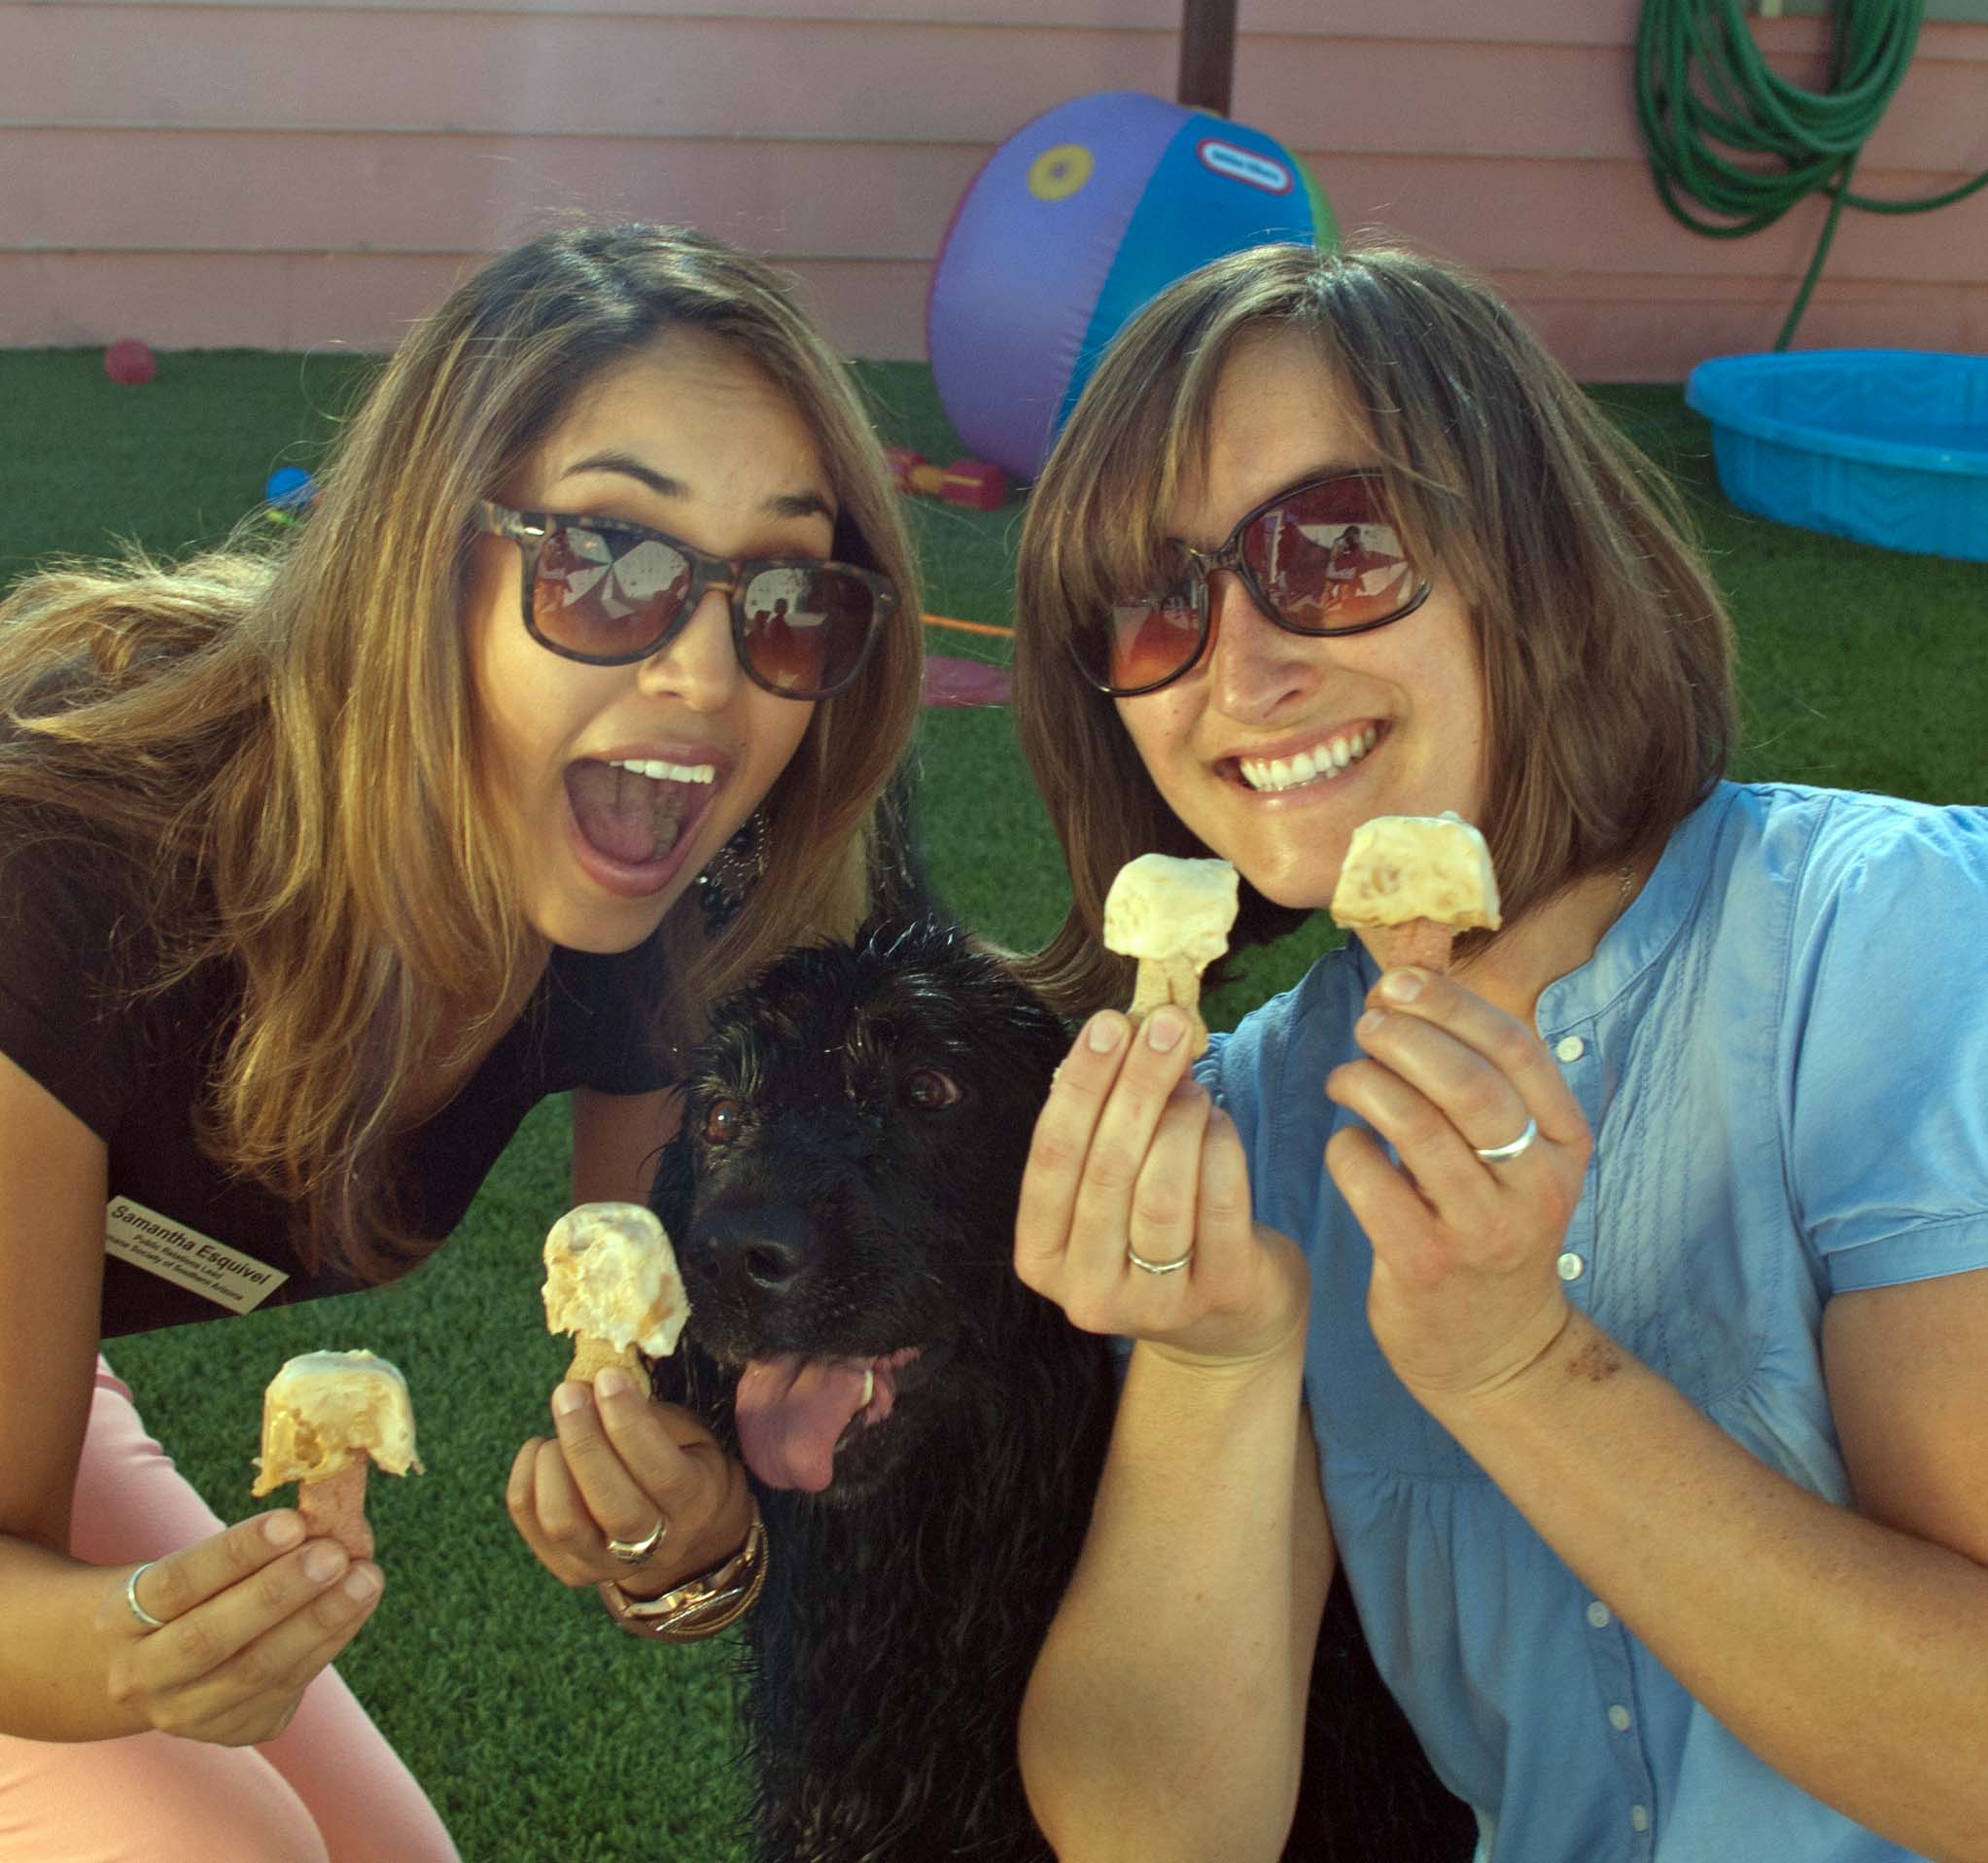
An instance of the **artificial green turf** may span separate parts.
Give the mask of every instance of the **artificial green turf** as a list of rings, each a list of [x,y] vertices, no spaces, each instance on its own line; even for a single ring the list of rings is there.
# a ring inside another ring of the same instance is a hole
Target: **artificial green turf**
[[[501,1494],[515,1446],[548,1427],[544,1402],[566,1357],[541,1330],[538,1244],[566,1200],[567,1112],[555,1102],[530,1117],[450,1246],[406,1281],[372,1293],[121,1342],[110,1355],[185,1471],[225,1518],[252,1511],[248,1491],[261,1388],[285,1355],[312,1347],[368,1345],[405,1367],[416,1392],[428,1475],[373,1484],[387,1596],[341,1668],[428,1788],[471,1863],[727,1863],[742,1853],[728,1834],[743,1805],[722,1645],[665,1650],[616,1634],[589,1596],[567,1594],[539,1569],[507,1525]],[[1740,624],[1749,731],[1736,773],[1877,789],[1937,801],[1988,800],[1988,570],[1867,548],[1739,515],[1718,497],[1705,427],[1672,387],[1597,390],[1604,404],[1685,483]],[[97,351],[0,353],[0,581],[54,551],[97,555],[125,536],[167,554],[217,539],[256,505],[272,467],[313,462],[367,362],[229,352],[161,356],[157,382],[135,390],[105,382]],[[1000,711],[928,711],[920,735],[925,826],[937,881],[965,916],[1006,944],[1028,948],[1052,932],[1067,901],[1061,866]],[[912,501],[931,612],[999,624],[1012,619],[1012,547],[1021,505],[990,514]],[[885,435],[944,463],[959,453],[922,367],[888,363],[864,368]],[[1318,923],[1271,951],[1251,954],[1210,1009],[1218,1027],[1293,979],[1332,933]],[[931,650],[998,657],[998,643],[934,631]]]

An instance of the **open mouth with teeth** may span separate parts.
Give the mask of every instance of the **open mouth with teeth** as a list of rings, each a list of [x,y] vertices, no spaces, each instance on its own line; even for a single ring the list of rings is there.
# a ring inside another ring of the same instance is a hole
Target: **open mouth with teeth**
[[[867,1445],[869,1434],[888,1423],[900,1399],[926,1382],[946,1356],[943,1352],[909,1346],[887,1353],[810,1356],[795,1353],[746,1362],[735,1395],[735,1418],[741,1454],[750,1469],[769,1487],[821,1494],[835,1480],[837,1456]]]
[[[716,766],[710,762],[688,765],[657,760],[615,760],[580,759],[568,766],[564,782],[575,822],[587,844],[606,859],[623,866],[642,867],[667,861],[695,826],[715,791]]]
[[[1336,735],[1294,756],[1270,759],[1239,757],[1233,760],[1232,767],[1244,786],[1259,792],[1278,792],[1332,781],[1369,756],[1383,735],[1378,725],[1371,724],[1357,730]]]

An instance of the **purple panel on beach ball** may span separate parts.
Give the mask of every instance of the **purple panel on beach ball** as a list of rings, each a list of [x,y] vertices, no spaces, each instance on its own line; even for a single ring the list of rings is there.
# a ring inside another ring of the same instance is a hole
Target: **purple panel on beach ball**
[[[1097,300],[1138,203],[1163,154],[1191,111],[1140,92],[1103,92],[1077,98],[1035,119],[997,149],[963,194],[941,248],[927,303],[927,348],[937,392],[956,430],[972,452],[1026,479],[1039,470]]]

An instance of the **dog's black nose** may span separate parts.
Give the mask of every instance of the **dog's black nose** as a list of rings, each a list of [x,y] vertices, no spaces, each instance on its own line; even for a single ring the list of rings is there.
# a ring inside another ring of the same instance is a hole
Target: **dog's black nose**
[[[710,1212],[695,1224],[688,1246],[714,1279],[730,1291],[745,1296],[785,1295],[803,1276],[816,1252],[816,1226],[791,1207],[760,1206],[749,1210]]]

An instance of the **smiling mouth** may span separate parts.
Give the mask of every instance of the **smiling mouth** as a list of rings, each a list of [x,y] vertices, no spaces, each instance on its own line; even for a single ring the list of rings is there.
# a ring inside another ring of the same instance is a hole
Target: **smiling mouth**
[[[1231,766],[1244,786],[1258,792],[1278,792],[1331,781],[1365,758],[1380,740],[1380,727],[1371,724],[1359,730],[1336,735],[1288,758],[1264,759],[1241,757],[1231,760]]]
[[[564,782],[574,817],[583,838],[601,855],[623,865],[639,866],[666,860],[694,826],[716,791],[715,764],[683,765],[658,760],[605,761],[581,758],[567,767]]]

